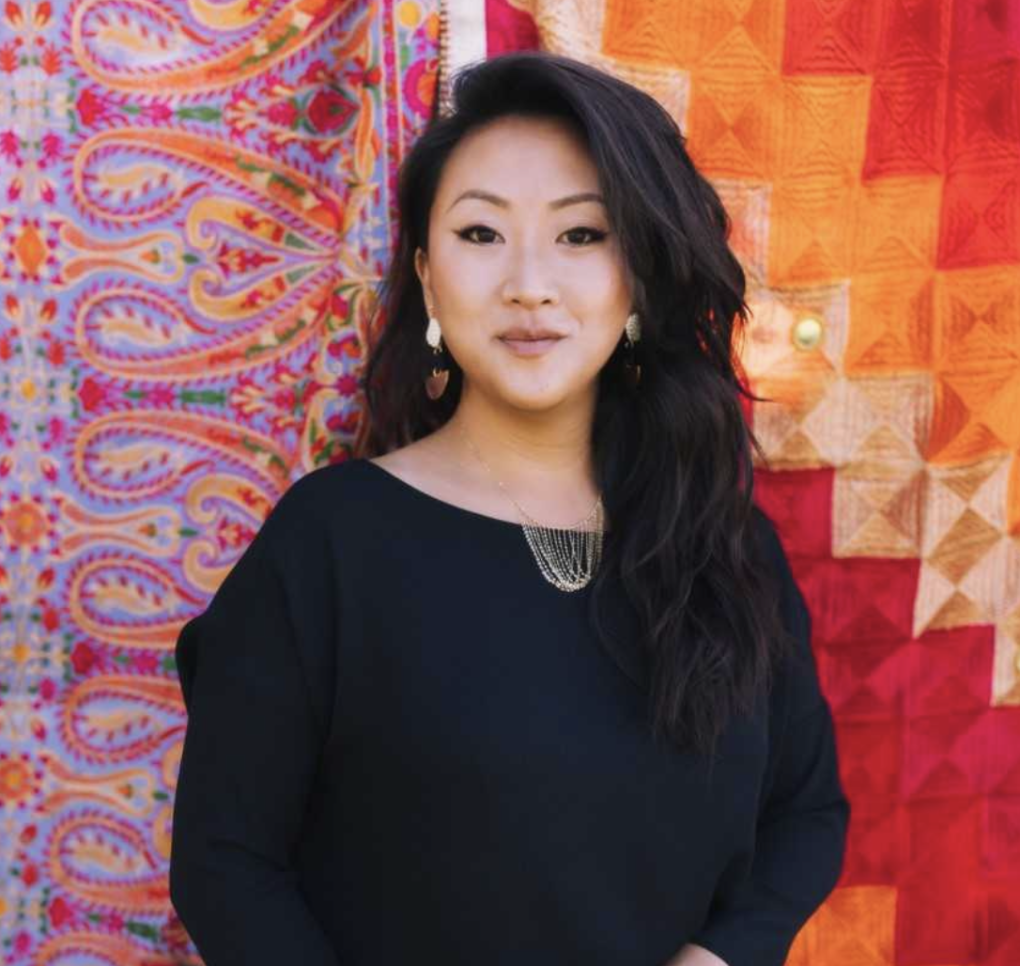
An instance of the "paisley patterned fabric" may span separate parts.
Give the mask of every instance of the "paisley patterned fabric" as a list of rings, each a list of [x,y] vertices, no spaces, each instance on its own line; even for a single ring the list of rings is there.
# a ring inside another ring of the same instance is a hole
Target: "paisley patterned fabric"
[[[770,460],[756,475],[762,504],[775,516],[814,617],[813,648],[836,721],[843,775],[852,804],[849,852],[840,885],[801,932],[787,962],[814,966],[1020,965],[1020,256],[1020,3],[969,0],[487,0],[487,52],[543,47],[594,63],[652,92],[679,120],[695,160],[716,184],[734,219],[733,242],[749,275],[754,319],[742,354],[756,392],[774,401],[754,405],[753,421]]]
[[[169,903],[167,877],[171,807],[185,719],[171,649],[182,622],[201,609],[286,487],[309,469],[348,455],[358,426],[355,376],[373,292],[390,253],[396,166],[432,110],[441,18],[430,0],[54,0],[6,0],[0,11],[0,946],[3,963],[130,965],[198,961]]]

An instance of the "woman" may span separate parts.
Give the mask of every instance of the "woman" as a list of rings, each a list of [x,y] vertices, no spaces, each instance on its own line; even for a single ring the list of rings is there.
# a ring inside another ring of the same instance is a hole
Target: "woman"
[[[727,220],[717,195],[692,166],[676,124],[652,98],[593,67],[546,53],[526,51],[477,64],[455,77],[452,113],[433,122],[404,160],[399,193],[400,237],[381,304],[387,323],[370,351],[364,380],[369,414],[361,457],[309,473],[287,491],[205,611],[182,629],[176,655],[189,717],[174,814],[170,881],[173,904],[209,966],[451,964],[658,966],[780,966],[798,930],[833,888],[841,870],[850,808],[840,783],[830,710],[818,684],[806,609],[771,523],[752,503],[751,435],[743,419],[732,337],[745,318],[743,274],[726,244]]]

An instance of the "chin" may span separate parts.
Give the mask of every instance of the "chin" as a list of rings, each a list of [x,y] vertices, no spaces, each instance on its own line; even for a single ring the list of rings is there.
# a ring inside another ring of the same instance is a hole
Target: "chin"
[[[552,410],[565,403],[571,398],[571,393],[563,387],[558,386],[530,391],[521,388],[507,389],[499,394],[505,404],[520,411],[537,412]]]
[[[592,375],[590,381],[585,381],[584,374],[576,372],[548,372],[544,375],[538,372],[525,373],[490,370],[488,379],[479,378],[475,385],[492,401],[516,411],[538,413],[574,403],[586,397],[588,392],[597,391],[597,373]]]

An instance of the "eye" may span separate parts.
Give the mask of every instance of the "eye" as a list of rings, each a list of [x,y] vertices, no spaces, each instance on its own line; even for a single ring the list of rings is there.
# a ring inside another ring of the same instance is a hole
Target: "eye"
[[[474,234],[476,231],[487,232],[491,234],[496,234],[493,230],[483,225],[473,225],[455,232],[459,237],[471,242],[474,244],[478,244],[470,236]]]
[[[592,238],[592,244],[596,243],[605,238],[607,233],[598,229],[580,226],[571,229],[564,233],[566,235],[572,235],[578,233],[582,233],[586,234]],[[583,245],[576,247],[587,247]]]
[[[576,236],[579,232],[588,236],[592,239],[589,243],[572,244],[568,247],[588,247],[588,244],[593,244],[602,241],[608,233],[598,229],[582,226],[578,226],[563,232],[564,236]],[[474,244],[487,244],[489,243],[476,241],[472,236],[477,232],[489,233],[493,235],[498,234],[492,229],[480,224],[476,224],[457,231],[457,236]]]

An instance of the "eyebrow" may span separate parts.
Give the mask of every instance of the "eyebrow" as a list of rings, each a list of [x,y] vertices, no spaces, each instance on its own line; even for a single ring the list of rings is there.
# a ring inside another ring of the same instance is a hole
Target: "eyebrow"
[[[605,200],[600,194],[593,192],[582,192],[563,197],[550,202],[548,207],[557,210],[575,204],[591,201],[605,205]],[[510,202],[503,198],[490,192],[478,189],[469,189],[458,196],[456,200],[448,207],[447,212],[462,200],[472,198],[487,201],[501,208],[510,208]]]

